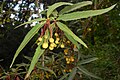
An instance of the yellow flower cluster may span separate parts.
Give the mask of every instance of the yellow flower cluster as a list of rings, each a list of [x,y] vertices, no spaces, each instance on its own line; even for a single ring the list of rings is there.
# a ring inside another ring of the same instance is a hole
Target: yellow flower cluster
[[[65,56],[65,59],[67,64],[71,64],[69,63],[74,62],[74,57],[72,55],[71,57],[69,53],[68,55],[68,50],[70,49],[66,49],[65,48],[64,53],[64,54],[68,56]]]
[[[47,49],[49,46],[49,50],[53,50],[56,46],[57,48],[57,46],[59,43],[61,48],[64,48],[66,46],[62,43],[60,44],[60,39],[58,33],[53,34],[55,35],[56,39],[55,41],[54,38],[48,38],[48,36],[44,35],[44,42],[42,45],[42,48]],[[41,44],[40,43],[43,39],[41,36],[40,38],[39,36],[37,45]],[[48,43],[48,41],[49,41],[49,42]],[[50,43],[50,44],[49,45],[49,43]]]
[[[64,52],[65,56],[64,56],[67,66],[66,64],[66,69],[62,70],[65,72],[71,72],[74,65],[73,61],[74,62],[75,61],[73,52],[70,52],[72,51],[68,48],[63,50],[65,51]]]
[[[71,56],[69,57],[64,58],[66,59],[66,63],[69,64],[72,62],[74,62],[74,57]]]
[[[71,72],[73,70],[69,69],[65,69],[62,71],[67,72]]]
[[[51,50],[55,49],[53,48],[58,46],[54,43],[54,39],[52,38],[49,39],[50,44],[49,49]]]

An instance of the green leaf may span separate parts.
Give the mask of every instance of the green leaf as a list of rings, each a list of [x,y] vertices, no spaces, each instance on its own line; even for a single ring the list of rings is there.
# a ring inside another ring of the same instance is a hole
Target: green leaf
[[[58,13],[57,9],[56,11],[55,9],[52,13],[52,14],[54,17],[55,19],[57,17]]]
[[[113,9],[116,5],[116,4],[110,7],[105,9],[95,10],[81,11],[71,13],[60,15],[57,19],[57,20],[61,20],[66,21],[75,20],[83,18],[86,18],[99,15],[103,14]]]
[[[73,39],[77,41],[81,44],[87,48],[88,48],[86,44],[78,37],[69,29],[66,25],[60,22],[56,22],[59,28],[64,32],[70,35]]]
[[[5,2],[6,1],[3,1],[0,7],[0,13],[3,13],[3,9]]]
[[[78,70],[79,70],[86,75],[94,78],[102,80],[101,79],[101,78],[97,76],[92,73],[87,71],[86,69],[81,66],[76,68],[78,68]]]
[[[47,19],[55,9],[63,5],[72,5],[72,3],[63,2],[60,2],[56,3],[51,6],[49,6],[47,13]]]
[[[56,75],[53,70],[50,69],[46,67],[38,67],[38,68],[49,72],[55,75],[56,78]]]
[[[30,61],[32,60],[32,57],[30,57],[23,55],[23,57]]]
[[[76,74],[77,68],[75,68],[77,67],[73,68],[69,76],[68,80],[73,80],[73,78],[74,78]]]
[[[81,62],[77,65],[81,65],[89,63],[98,59],[99,58],[93,57],[95,58],[91,58],[80,61]]]
[[[57,80],[65,80],[65,78],[70,74],[66,74],[59,79]]]
[[[0,77],[1,80],[4,80],[9,76],[5,75]]]
[[[39,19],[35,19],[24,23],[19,25],[16,27],[14,28],[17,28],[26,24],[27,24],[37,21],[45,21],[47,19],[43,18],[37,18]]]
[[[79,3],[68,6],[67,6],[60,11],[59,13],[60,15],[66,13],[73,11],[80,8],[88,5],[92,5],[92,1],[82,1],[84,2],[79,2]]]
[[[39,30],[44,24],[46,22],[41,22],[43,23],[38,24],[31,29],[27,34],[22,42],[16,52],[13,59],[11,64],[10,67],[11,68],[16,58],[21,51],[32,38]]]
[[[23,67],[28,66],[29,66],[29,64],[23,63],[19,63],[21,64],[16,64],[17,67],[20,67],[25,66]]]
[[[78,42],[71,36],[65,32],[64,31],[65,36],[75,45],[76,45],[79,50],[80,48]]]
[[[42,49],[41,50],[41,45],[43,44],[41,44],[36,48],[36,52],[35,52],[32,60],[29,68],[28,72],[25,77],[25,80],[27,79],[34,68],[35,65],[40,57],[44,52],[46,50]]]

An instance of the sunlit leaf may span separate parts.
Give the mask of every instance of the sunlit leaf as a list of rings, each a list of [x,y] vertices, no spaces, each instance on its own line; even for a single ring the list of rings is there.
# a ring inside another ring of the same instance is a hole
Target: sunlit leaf
[[[47,19],[55,9],[63,5],[72,5],[72,3],[63,2],[60,2],[56,3],[51,6],[49,6],[47,13]]]
[[[25,77],[25,79],[27,79],[32,71],[34,69],[35,65],[40,57],[44,52],[46,50],[42,49],[41,50],[41,45],[40,45],[36,48],[36,52],[35,52],[32,60],[28,71]]]
[[[59,13],[60,15],[66,13],[73,11],[82,7],[89,5],[93,4],[92,3],[91,1],[82,1],[84,2],[80,2],[69,6],[67,6],[60,11]]]
[[[43,18],[37,18],[39,19],[35,19],[24,23],[19,25],[16,27],[14,28],[17,28],[26,24],[27,24],[38,21],[45,21],[47,19]]]
[[[16,58],[21,51],[26,45],[33,37],[39,30],[44,24],[46,22],[41,22],[43,23],[38,24],[31,29],[27,34],[22,42],[16,52],[13,59],[11,64],[10,67],[11,68]]]
[[[101,79],[101,78],[97,76],[92,73],[87,71],[86,69],[81,66],[76,68],[78,68],[78,70],[79,70],[86,75],[94,78],[102,80]]]
[[[74,39],[87,48],[87,45],[78,37],[69,29],[66,25],[60,22],[57,22],[58,27],[64,32],[65,32],[74,38]]]
[[[68,80],[73,80],[73,78],[74,78],[76,74],[77,68],[75,68],[77,67],[73,68],[69,76]]]
[[[57,19],[57,20],[61,20],[66,21],[75,20],[83,18],[86,18],[99,15],[103,14],[113,9],[116,5],[116,4],[110,7],[105,9],[95,10],[81,11],[71,13],[60,15]]]

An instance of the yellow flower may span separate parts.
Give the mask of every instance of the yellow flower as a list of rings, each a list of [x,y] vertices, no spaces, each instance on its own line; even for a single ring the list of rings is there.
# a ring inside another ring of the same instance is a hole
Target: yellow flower
[[[55,48],[56,47],[58,46],[54,43],[53,42]]]
[[[55,33],[55,36],[58,36],[58,33]]]
[[[55,43],[58,44],[60,43],[56,40]]]
[[[52,43],[55,41],[53,40],[55,39],[51,38],[48,40]]]
[[[39,42],[36,44],[39,45],[41,43]]]
[[[64,52],[65,55],[69,54],[68,53],[68,49],[65,49]]]
[[[71,63],[69,62],[71,61],[67,61],[67,64]]]
[[[44,43],[43,42],[42,47],[46,49],[47,47],[48,49],[48,43]]]
[[[64,44],[61,44],[61,48],[64,48],[65,47]]]
[[[40,37],[39,36],[38,41],[42,41],[42,38]]]
[[[73,70],[69,69],[69,73],[70,72]]]
[[[66,55],[69,53],[64,53]]]
[[[65,68],[63,71],[66,72]]]
[[[68,49],[66,49],[65,48],[64,53],[68,53]]]
[[[55,48],[50,46],[49,45],[49,49],[52,50]]]
[[[54,43],[52,43],[51,42],[50,47],[54,47]]]
[[[69,61],[69,58],[66,58],[66,61]]]
[[[70,57],[70,61],[72,61],[73,63],[74,59],[73,57],[72,57]]]
[[[61,40],[59,39],[61,38],[56,38],[57,41]]]
[[[72,58],[71,60],[73,63],[74,59],[74,58]]]
[[[70,42],[71,41],[67,41],[68,45]]]

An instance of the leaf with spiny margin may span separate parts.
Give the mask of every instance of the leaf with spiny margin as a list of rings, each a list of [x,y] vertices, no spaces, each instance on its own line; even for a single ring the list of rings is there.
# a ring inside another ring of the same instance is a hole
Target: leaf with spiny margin
[[[60,22],[56,22],[58,27],[64,32],[65,32],[71,36],[72,36],[73,40],[74,39],[87,48],[88,48],[86,44],[78,37],[69,29],[66,25]]]
[[[40,22],[42,23],[38,24],[31,29],[27,34],[22,42],[16,52],[13,59],[11,64],[10,67],[11,68],[16,58],[21,51],[27,44],[33,37],[39,30],[45,23],[46,22]]]
[[[27,24],[37,21],[45,21],[47,19],[43,18],[37,18],[39,19],[35,19],[24,23],[19,25],[16,27],[15,28],[15,29],[26,24]]]
[[[103,14],[113,9],[116,5],[117,4],[113,5],[110,7],[105,9],[95,10],[81,11],[74,12],[66,14],[61,15],[56,19],[59,20],[66,21],[75,20],[79,19],[86,18],[99,15]]]
[[[55,9],[63,5],[72,5],[72,3],[63,2],[59,2],[54,4],[53,5],[48,7],[47,15],[47,19]]]
[[[81,66],[76,68],[78,68],[79,71],[80,69],[80,72],[84,73],[86,75],[94,78],[102,80],[101,79],[101,78],[97,76],[90,72],[87,71],[89,70],[87,70]]]
[[[27,73],[25,77],[25,80],[27,79],[34,68],[36,63],[37,63],[38,60],[44,52],[45,50],[46,49],[41,49],[41,46],[43,42],[41,42],[39,46],[36,48],[36,52],[35,52],[32,60],[29,68]]]
[[[80,8],[88,5],[92,5],[92,1],[82,1],[84,2],[80,2],[69,6],[67,6],[60,11],[59,13],[60,15],[66,13],[76,10]]]

